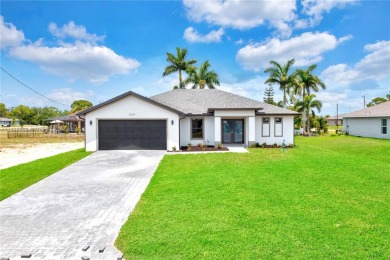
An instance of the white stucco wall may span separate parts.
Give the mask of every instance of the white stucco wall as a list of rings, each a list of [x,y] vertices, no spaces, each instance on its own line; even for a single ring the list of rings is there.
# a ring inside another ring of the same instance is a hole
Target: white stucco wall
[[[150,120],[156,119],[163,120],[167,120],[167,148],[170,149],[174,146],[179,147],[179,115],[175,113],[132,96],[128,96],[102,107],[87,114],[85,118],[86,136],[86,151],[96,151],[98,148],[98,120],[110,119],[129,120],[149,119]],[[171,123],[172,119],[174,122],[173,126]],[[90,121],[92,121],[92,125],[90,125]]]
[[[382,117],[387,119],[387,134],[382,134],[382,129],[381,118],[343,118],[343,131],[346,132],[348,131],[350,135],[357,136],[377,138],[386,139],[390,139],[390,117]]]
[[[279,145],[281,145],[285,139],[285,145],[294,144],[294,116],[268,116],[264,115],[266,116],[256,116],[255,119],[255,141],[259,143],[260,144],[265,143],[270,145],[276,143]],[[267,117],[270,118],[270,136],[268,137],[263,137],[262,134],[262,121],[263,117]],[[279,137],[275,137],[275,117],[282,117],[283,136]]]

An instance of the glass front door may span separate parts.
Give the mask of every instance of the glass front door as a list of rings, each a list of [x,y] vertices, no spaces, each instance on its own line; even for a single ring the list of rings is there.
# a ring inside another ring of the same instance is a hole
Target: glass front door
[[[225,143],[244,143],[244,120],[240,119],[223,119],[222,121],[223,127],[222,125],[222,130],[223,134],[222,135],[223,139],[222,142]]]

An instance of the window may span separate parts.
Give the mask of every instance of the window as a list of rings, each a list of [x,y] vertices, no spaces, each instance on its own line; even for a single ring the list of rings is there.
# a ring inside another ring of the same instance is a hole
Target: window
[[[203,119],[192,119],[191,122],[191,139],[203,139]]]
[[[282,122],[283,122],[281,117],[276,117],[275,119],[274,136],[277,137],[282,137],[283,135],[283,126]]]
[[[263,118],[262,121],[262,136],[265,137],[269,137],[270,135],[270,119],[268,116],[267,118]]]
[[[381,119],[382,123],[381,125],[382,129],[382,134],[387,134],[387,119]]]

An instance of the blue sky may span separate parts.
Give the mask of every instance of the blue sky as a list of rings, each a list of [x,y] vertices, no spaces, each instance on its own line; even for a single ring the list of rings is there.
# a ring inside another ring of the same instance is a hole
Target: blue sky
[[[170,90],[179,83],[177,74],[162,78],[162,73],[166,64],[166,52],[174,52],[176,47],[188,48],[190,58],[197,59],[199,65],[207,59],[220,77],[220,89],[262,101],[265,87],[264,82],[267,76],[263,71],[272,59],[284,64],[289,59],[296,58],[295,68],[305,67],[314,63],[318,65],[315,72],[327,85],[327,89],[316,94],[323,103],[322,115],[334,115],[339,103],[339,114],[363,108],[363,94],[367,100],[387,94],[390,88],[390,1],[328,0],[309,0],[259,1],[225,0],[206,1],[185,0],[181,1],[33,1],[0,1],[1,22],[0,55],[2,67],[30,87],[50,98],[67,105],[78,99],[86,99],[96,104],[130,90],[149,96]],[[25,104],[31,106],[55,106],[62,110],[69,108],[49,101],[25,88],[1,71],[1,101],[9,107]],[[281,99],[281,93],[275,85],[275,100]]]

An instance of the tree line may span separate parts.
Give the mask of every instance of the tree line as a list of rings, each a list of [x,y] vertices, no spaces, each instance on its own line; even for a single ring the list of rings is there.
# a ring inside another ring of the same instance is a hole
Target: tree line
[[[59,110],[58,108],[50,106],[42,107],[31,107],[24,105],[19,105],[15,107],[7,108],[4,103],[0,103],[0,117],[9,118],[13,120],[19,120],[20,125],[30,124],[35,125],[48,125],[47,119],[61,116],[65,116],[71,114],[81,111],[92,106],[92,103],[86,100],[75,100],[71,105],[71,110]]]

